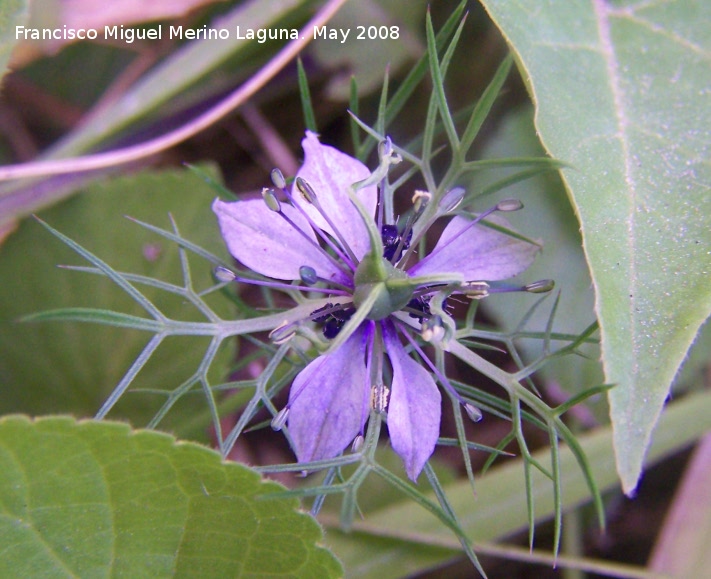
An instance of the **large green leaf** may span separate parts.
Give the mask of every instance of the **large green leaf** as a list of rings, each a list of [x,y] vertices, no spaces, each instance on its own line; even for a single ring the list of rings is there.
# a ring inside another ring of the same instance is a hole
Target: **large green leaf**
[[[568,2],[483,0],[485,6],[514,49],[537,106],[536,125],[543,143],[552,155],[575,166],[562,172],[582,228],[583,242],[596,292],[596,309],[601,328],[602,350],[606,380],[617,385],[609,394],[618,471],[626,493],[634,491],[652,431],[672,382],[698,330],[711,311],[711,231],[709,227],[711,172],[711,125],[707,122],[711,81],[711,37],[708,33],[711,4],[703,0],[645,3],[572,0]]]
[[[55,308],[74,307],[93,307],[149,316],[105,277],[57,268],[60,264],[90,265],[30,218],[0,248],[0,360],[0,413],[71,413],[77,416],[93,416],[151,337],[147,332],[74,322],[16,323],[20,316]],[[173,215],[183,237],[225,258],[226,254],[210,205],[215,193],[201,178],[186,170],[143,173],[96,183],[79,195],[41,214],[41,218],[100,257],[117,270],[149,276],[179,285],[183,284],[177,246],[124,218],[125,214],[170,230],[169,214]],[[201,337],[176,337],[165,340],[138,377],[137,387],[169,390],[177,387],[196,370],[209,342]],[[164,395],[128,393],[111,416],[129,418],[135,425],[144,425],[166,399]],[[142,285],[137,287],[167,315],[177,319],[203,319],[183,298]],[[202,407],[202,393],[189,394],[185,404],[176,406],[163,426],[178,429]],[[212,285],[211,265],[203,259],[191,259],[191,272],[197,291]],[[213,364],[216,379],[225,377],[232,352],[225,347]],[[229,318],[229,303],[217,294],[210,304],[220,315]]]
[[[35,420],[16,416],[0,419],[0,512],[0,577],[185,577],[340,577],[340,565],[326,549],[318,546],[322,533],[314,519],[299,511],[296,499],[267,499],[267,494],[284,490],[279,484],[261,481],[259,475],[242,465],[222,462],[217,453],[193,443],[178,443],[168,435],[146,431],[131,431],[127,425],[107,422],[80,422],[64,417]]]
[[[549,171],[509,186],[492,197],[487,196],[476,203],[475,209],[482,210],[504,198],[518,198],[524,203],[524,209],[506,216],[518,231],[543,243],[543,249],[532,266],[518,278],[522,284],[541,279],[554,279],[557,291],[549,295],[534,311],[525,326],[526,331],[545,332],[558,292],[560,293],[552,327],[553,332],[577,335],[595,321],[594,298],[590,278],[580,243],[579,228],[558,173]],[[548,360],[537,375],[551,388],[558,385],[571,395],[603,382],[597,345],[589,344],[579,348],[587,356],[567,355]],[[544,155],[534,130],[532,109],[522,107],[510,114],[501,122],[496,134],[483,152],[483,158],[538,157]],[[514,331],[541,296],[508,293],[491,295],[480,304],[508,331]],[[485,190],[491,184],[521,172],[520,169],[497,169],[483,174],[478,172],[474,175],[470,186],[472,191]],[[544,343],[542,339],[521,339],[516,342],[527,362],[535,360],[543,351]],[[556,349],[564,347],[568,342],[553,341],[549,347]]]
[[[5,73],[10,54],[16,44],[16,26],[24,23],[28,17],[28,4],[23,0],[4,0],[0,5],[0,77]]]

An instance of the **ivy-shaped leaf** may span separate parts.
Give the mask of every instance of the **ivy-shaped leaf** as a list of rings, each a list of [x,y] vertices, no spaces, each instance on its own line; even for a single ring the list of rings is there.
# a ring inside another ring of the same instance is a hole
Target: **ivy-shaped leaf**
[[[509,41],[519,61],[537,107],[536,125],[545,148],[555,157],[573,165],[562,173],[582,228],[583,244],[594,283],[606,381],[617,385],[609,393],[618,471],[626,493],[634,491],[649,441],[672,382],[698,330],[711,311],[711,229],[707,220],[711,210],[711,126],[708,122],[711,70],[710,4],[704,0],[642,3],[625,1],[577,0],[565,2],[482,0],[488,11]]]
[[[193,443],[180,443],[166,434],[149,431],[133,431],[125,424],[93,421],[78,422],[65,416],[32,420],[18,415],[0,419],[0,546],[0,577],[87,577],[110,576],[137,577],[278,577],[283,578],[340,577],[340,565],[328,550],[319,546],[323,532],[311,517],[299,511],[297,499],[271,499],[266,495],[284,490],[280,484],[262,481],[257,473],[239,464],[222,462],[217,453]]]

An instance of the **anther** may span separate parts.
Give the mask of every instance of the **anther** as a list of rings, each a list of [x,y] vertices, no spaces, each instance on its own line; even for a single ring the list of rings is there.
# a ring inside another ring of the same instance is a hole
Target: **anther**
[[[307,202],[311,204],[315,204],[316,200],[316,194],[311,185],[302,178],[297,176],[295,183],[302,196]]]
[[[551,291],[555,286],[554,280],[548,279],[540,280],[523,286],[523,290],[530,293],[546,293]]]
[[[471,403],[465,403],[464,406],[465,411],[472,422],[478,422],[482,420],[483,416],[482,411]]]
[[[432,198],[432,194],[426,191],[420,190],[416,190],[412,198],[412,202],[414,206],[415,213],[419,213],[425,208]]]
[[[392,142],[389,136],[382,141],[378,144],[378,150],[379,158],[390,156],[392,153],[393,148],[392,146]]]
[[[378,144],[378,156],[380,160],[387,160],[388,165],[392,165],[400,163],[402,160],[401,156],[395,152],[392,142],[391,138],[387,135],[386,138]]]
[[[424,341],[435,344],[441,342],[445,335],[445,330],[442,324],[442,321],[440,317],[435,315],[423,322],[422,327],[421,336]]]
[[[280,169],[274,168],[270,174],[272,182],[276,188],[281,189],[286,189],[286,180],[283,175]]]
[[[449,213],[455,210],[461,203],[464,197],[465,189],[461,187],[456,187],[445,193],[440,204],[440,210],[444,213]]]
[[[236,277],[235,273],[225,267],[221,266],[216,266],[213,271],[213,274],[216,280],[220,282],[227,283],[234,281]]]
[[[296,334],[297,326],[292,322],[286,322],[276,327],[270,332],[269,337],[275,345],[279,345],[283,344],[292,338]]]
[[[364,436],[362,434],[358,434],[354,439],[351,448],[352,452],[355,453],[359,452],[362,448],[364,444],[365,440]]]
[[[281,203],[277,198],[275,193],[273,189],[267,188],[263,188],[261,193],[264,201],[268,208],[272,211],[277,213],[281,212]]]
[[[471,299],[481,299],[488,296],[490,292],[490,286],[487,282],[481,281],[472,281],[463,283],[460,290],[463,294]]]
[[[286,406],[275,415],[271,422],[271,428],[275,431],[279,431],[283,428],[286,423],[289,413],[290,407]]]
[[[371,391],[371,407],[376,413],[380,414],[384,413],[387,407],[390,391],[383,383],[379,383],[374,385]]]
[[[514,199],[507,199],[499,202],[496,206],[496,211],[506,212],[517,211],[523,208],[523,204],[520,200]]]
[[[301,266],[299,270],[301,280],[305,285],[310,286],[316,284],[319,280],[316,272],[314,268],[309,266]]]

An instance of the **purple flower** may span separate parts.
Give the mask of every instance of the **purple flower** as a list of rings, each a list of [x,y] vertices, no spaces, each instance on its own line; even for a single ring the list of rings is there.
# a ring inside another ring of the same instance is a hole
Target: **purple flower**
[[[436,343],[451,337],[452,321],[445,310],[447,296],[458,293],[479,299],[498,289],[490,283],[517,275],[531,264],[539,247],[497,230],[496,226],[510,229],[504,220],[489,214],[521,208],[516,202],[503,202],[476,218],[459,214],[451,218],[431,252],[417,261],[414,249],[434,219],[424,221],[422,205],[405,224],[385,223],[377,186],[394,157],[388,143],[381,151],[381,165],[374,175],[359,161],[331,147],[322,145],[315,134],[308,131],[302,143],[306,159],[289,191],[279,173],[274,180],[281,190],[281,201],[271,189],[264,192],[264,198],[230,203],[217,200],[212,204],[229,251],[243,265],[254,272],[281,282],[260,282],[273,287],[303,292],[304,299],[314,299],[314,310],[305,319],[274,330],[274,341],[287,340],[303,326],[321,325],[329,346],[297,375],[291,387],[288,405],[275,420],[288,419],[288,427],[299,463],[332,458],[343,452],[363,432],[372,407],[371,392],[390,392],[386,419],[392,446],[403,461],[408,476],[415,481],[434,450],[439,434],[442,401],[435,377],[444,388],[452,389],[420,347],[423,339]],[[450,211],[461,198],[463,191],[455,189],[442,198],[440,216]],[[533,285],[518,289],[541,290]],[[486,215],[489,226],[480,222]]]

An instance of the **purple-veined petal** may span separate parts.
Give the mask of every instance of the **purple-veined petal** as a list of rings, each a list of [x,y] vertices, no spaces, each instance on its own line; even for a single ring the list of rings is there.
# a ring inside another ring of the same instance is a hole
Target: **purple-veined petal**
[[[364,422],[362,407],[364,398],[369,392],[365,360],[365,346],[364,331],[359,329],[337,349],[329,354],[321,355],[304,368],[295,378],[290,390],[288,426],[298,461],[303,462],[333,458],[342,452],[362,430]]]
[[[349,198],[348,189],[351,185],[369,177],[371,173],[365,165],[358,160],[334,148],[320,143],[315,133],[307,131],[306,136],[301,142],[305,155],[304,163],[296,174],[303,179],[312,187],[316,194],[320,205],[353,251],[359,260],[370,250],[370,244],[366,228],[361,216]],[[292,191],[295,201],[307,212],[317,226],[332,235],[336,234],[317,209],[303,199],[301,194],[294,184]],[[377,186],[370,186],[358,190],[356,194],[369,214],[374,215],[377,203]]]
[[[468,281],[482,280],[495,281],[512,277],[522,272],[530,266],[540,248],[535,245],[525,242],[481,224],[474,225],[455,238],[460,231],[468,226],[472,220],[456,215],[447,225],[432,252],[407,271],[412,276],[455,272],[460,274]],[[491,216],[486,220],[510,230],[510,225],[503,217]]]
[[[407,474],[415,482],[426,462],[432,454],[439,436],[441,413],[441,395],[431,375],[408,355],[398,338],[394,330],[386,327],[384,334],[386,348],[393,370],[393,376],[387,416],[387,424],[392,447],[403,460]]]
[[[348,278],[314,244],[316,240],[315,234],[305,218],[293,207],[283,204],[281,208],[284,214],[304,232],[307,237],[298,232],[279,214],[270,210],[262,200],[249,200],[229,203],[216,199],[212,207],[217,216],[222,235],[229,251],[240,263],[257,273],[276,279],[287,280],[298,280],[300,276],[299,268],[305,265],[313,268],[320,277],[344,283]]]

